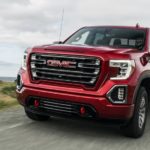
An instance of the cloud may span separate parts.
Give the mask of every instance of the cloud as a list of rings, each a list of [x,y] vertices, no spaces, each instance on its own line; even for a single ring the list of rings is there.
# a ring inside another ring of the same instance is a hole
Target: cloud
[[[87,0],[0,0],[0,52],[4,53],[0,57],[0,61],[11,63],[16,63],[20,64],[24,49],[33,45],[48,44],[59,39],[60,25],[61,18],[63,7],[65,10],[65,12],[63,25],[62,40],[68,37],[72,33],[81,27],[91,25],[130,25],[134,26],[137,22],[144,26],[150,26],[150,22],[149,18],[150,14],[149,8],[150,4],[150,0]]]
[[[0,33],[1,31],[0,39],[0,43],[4,43],[15,44],[23,47],[32,45],[37,44],[42,44],[49,43],[58,39],[62,9],[64,8],[65,12],[63,32],[63,39],[65,38],[74,31],[83,26],[92,25],[134,25],[138,22],[146,26],[150,24],[149,17],[150,13],[149,10],[149,6],[150,2],[147,0],[135,0],[131,1],[127,0],[118,0],[120,1],[112,0],[75,0],[77,1],[71,0],[54,0],[56,1],[50,0],[18,0],[0,0],[1,4],[0,5]]]
[[[23,44],[31,44],[31,40],[32,42],[34,44],[37,40],[40,43],[44,43],[54,39],[58,36],[60,24],[61,14],[63,7],[70,11],[75,6],[71,6],[71,4],[69,0],[62,0],[61,2],[57,0],[54,2],[51,0],[50,1],[38,0],[39,1],[31,0],[26,2],[24,1],[14,0],[16,1],[5,0],[0,7],[0,16],[1,14],[0,23],[0,30],[3,34],[0,35],[0,42],[8,42],[12,43],[14,40],[14,43]],[[53,37],[48,40],[48,36]],[[22,40],[24,38],[27,40]],[[15,41],[16,38],[16,43]]]

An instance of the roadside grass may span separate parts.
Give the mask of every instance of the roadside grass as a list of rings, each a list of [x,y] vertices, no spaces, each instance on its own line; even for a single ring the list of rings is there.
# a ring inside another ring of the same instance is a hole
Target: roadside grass
[[[8,82],[4,82],[0,81],[0,109],[9,107],[15,105],[19,104],[17,103],[15,90],[16,86],[15,83]]]

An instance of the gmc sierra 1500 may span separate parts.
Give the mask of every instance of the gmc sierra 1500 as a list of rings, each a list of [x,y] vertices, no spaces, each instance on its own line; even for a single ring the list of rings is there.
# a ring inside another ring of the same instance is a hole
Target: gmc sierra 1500
[[[24,106],[27,116],[32,119],[41,121],[48,120],[50,116],[56,115],[60,115],[73,117],[88,118],[99,120],[104,119],[119,120],[123,121],[121,128],[124,134],[128,136],[137,138],[143,135],[145,127],[148,109],[148,105],[150,98],[150,29],[138,26],[134,27],[106,26],[96,26],[94,27],[84,27],[76,32],[63,42],[58,42],[54,44],[34,47],[26,50],[24,54],[23,64],[18,74],[17,81],[17,97],[20,104]]]

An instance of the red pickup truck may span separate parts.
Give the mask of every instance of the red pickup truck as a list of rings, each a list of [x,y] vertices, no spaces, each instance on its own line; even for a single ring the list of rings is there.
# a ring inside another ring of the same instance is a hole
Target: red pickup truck
[[[17,98],[20,104],[24,106],[26,114],[30,119],[42,121],[48,120],[50,116],[76,117],[99,120],[113,120],[121,122],[120,127],[124,134],[128,136],[137,138],[143,135],[145,127],[150,97],[150,29],[137,26],[133,27],[111,26],[94,26],[90,27],[84,27],[76,32],[63,42],[60,41],[50,45],[46,45],[29,48],[25,51],[22,66],[17,77]]]

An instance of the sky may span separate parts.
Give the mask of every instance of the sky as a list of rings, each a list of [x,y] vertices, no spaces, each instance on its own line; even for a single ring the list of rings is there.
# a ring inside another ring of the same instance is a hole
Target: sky
[[[99,25],[126,25],[135,26],[137,22],[142,26],[150,27],[150,18],[149,20],[150,13],[149,9],[150,5],[150,0],[0,0],[0,76],[16,76],[17,72],[22,60],[23,53],[26,48],[31,47],[35,45],[50,44],[54,41],[58,41],[59,37],[61,20],[63,8],[64,10],[64,17],[62,34],[61,39],[62,41],[75,31],[80,28],[84,26]]]

